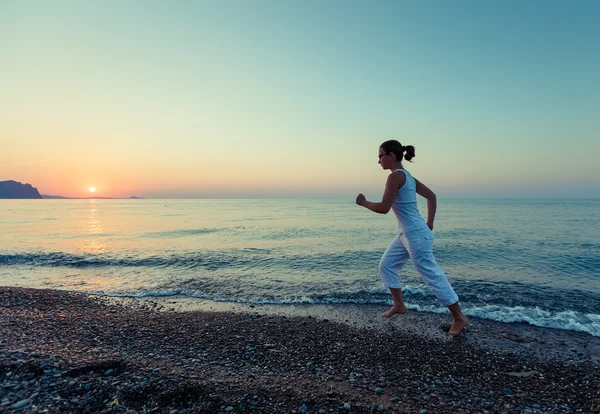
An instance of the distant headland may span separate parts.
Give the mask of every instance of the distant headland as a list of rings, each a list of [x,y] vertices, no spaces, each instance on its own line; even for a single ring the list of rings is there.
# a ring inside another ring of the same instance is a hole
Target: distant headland
[[[13,180],[9,180],[7,181],[0,181],[0,199],[118,199],[120,198],[104,197],[67,197],[61,196],[40,194],[38,190],[29,183],[24,184]],[[142,197],[132,196],[126,199],[145,199]]]
[[[41,199],[43,198],[37,189],[30,184],[29,183],[25,184],[11,180],[6,181],[0,181],[0,199],[10,199],[14,198],[21,199]]]

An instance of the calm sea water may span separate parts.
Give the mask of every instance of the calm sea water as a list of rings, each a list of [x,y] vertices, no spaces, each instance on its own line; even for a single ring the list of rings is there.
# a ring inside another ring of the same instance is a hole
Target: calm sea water
[[[377,215],[355,205],[353,200],[0,200],[0,285],[74,290],[113,296],[158,296],[181,295],[223,301],[281,304],[300,303],[342,304],[347,303],[391,303],[389,293],[381,287],[377,270],[380,256],[395,235],[396,227],[394,215]],[[506,322],[528,322],[535,325],[588,332],[600,337],[600,200],[443,200],[439,201],[433,252],[458,293],[466,314]],[[444,313],[409,261],[401,272],[408,308]],[[427,213],[424,202],[420,207],[422,215]]]

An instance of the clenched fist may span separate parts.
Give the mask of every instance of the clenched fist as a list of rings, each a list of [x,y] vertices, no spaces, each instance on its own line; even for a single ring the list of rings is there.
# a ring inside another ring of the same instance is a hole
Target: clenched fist
[[[363,206],[366,200],[366,198],[361,192],[356,198],[356,204]]]

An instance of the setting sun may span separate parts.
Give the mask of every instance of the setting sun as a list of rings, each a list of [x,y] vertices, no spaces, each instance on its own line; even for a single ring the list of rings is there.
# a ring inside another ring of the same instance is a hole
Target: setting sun
[[[89,190],[90,193],[93,193],[97,190],[93,187],[90,187]]]

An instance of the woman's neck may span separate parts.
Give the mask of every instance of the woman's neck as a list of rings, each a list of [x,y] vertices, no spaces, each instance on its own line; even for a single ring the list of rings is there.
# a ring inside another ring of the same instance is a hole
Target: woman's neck
[[[401,162],[397,162],[397,164],[396,162],[392,168],[390,168],[390,171],[393,172],[397,170],[398,169],[404,169]]]

